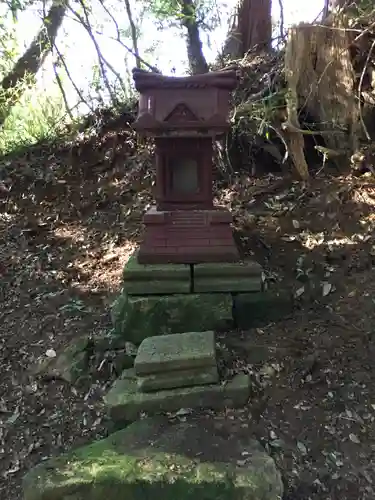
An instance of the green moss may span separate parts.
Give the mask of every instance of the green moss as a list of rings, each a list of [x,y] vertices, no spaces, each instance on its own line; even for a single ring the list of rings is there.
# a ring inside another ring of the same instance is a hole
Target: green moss
[[[127,340],[139,344],[146,338],[159,335],[196,331],[214,330],[231,323],[232,319],[232,299],[230,294],[180,294],[159,296],[133,297],[122,293],[113,304],[111,314],[115,333],[121,335]]]
[[[272,460],[257,448],[252,451],[256,467],[239,469],[237,465],[223,462],[216,463],[185,453],[183,439],[185,433],[198,433],[202,431],[195,425],[179,424],[173,429],[164,421],[147,419],[136,423],[100,441],[39,465],[27,474],[24,479],[24,500],[109,500],[113,498],[117,500],[153,500],[160,497],[164,500],[276,500],[280,498],[281,482]],[[210,435],[213,447],[226,446],[226,440]]]
[[[143,500],[154,498],[159,493],[163,493],[163,499],[167,500],[186,499],[195,499],[198,492],[204,485],[205,494],[204,498],[210,499],[223,498],[234,498],[223,496],[223,492],[233,490],[233,484],[229,481],[225,470],[219,471],[214,465],[206,464],[197,467],[188,458],[174,454],[156,453],[151,447],[125,454],[121,442],[121,435],[125,431],[120,431],[114,436],[82,449],[73,455],[59,458],[46,469],[44,465],[33,471],[35,477],[26,478],[25,500],[65,500],[66,495],[76,494],[79,488],[79,499],[102,500],[107,499],[116,492],[118,500],[126,499]],[[39,487],[35,490],[35,483],[30,490],[27,485],[33,483],[37,472]]]

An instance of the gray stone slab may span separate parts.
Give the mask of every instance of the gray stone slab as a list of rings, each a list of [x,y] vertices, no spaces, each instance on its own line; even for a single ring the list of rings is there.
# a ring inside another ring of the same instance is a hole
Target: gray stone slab
[[[261,276],[255,277],[224,277],[219,276],[215,277],[210,277],[194,278],[194,293],[201,293],[224,292],[229,292],[233,293],[238,292],[261,292],[263,284]]]
[[[181,264],[139,264],[137,258],[137,250],[131,256],[125,265],[123,273],[123,288],[126,293],[130,295],[170,294],[177,293],[190,293],[191,289],[191,271],[189,265]]]
[[[245,275],[248,276],[257,276],[262,273],[262,268],[260,264],[256,262],[251,260],[236,262],[212,263],[206,263],[198,264],[194,265],[194,276],[198,278],[201,277],[206,277],[227,276],[231,277],[238,276],[240,277]]]
[[[205,408],[219,410],[229,407],[240,407],[246,404],[250,393],[250,377],[246,374],[240,374],[223,384],[216,384],[166,390],[146,393],[138,391],[136,376],[134,370],[126,370],[121,378],[116,381],[103,399],[114,422],[132,421],[137,419],[142,413],[155,414],[176,411],[182,408]]]
[[[135,371],[138,376],[175,370],[212,366],[216,366],[215,336],[213,331],[207,331],[203,332],[186,332],[184,333],[150,337],[144,340],[139,347],[134,365]]]
[[[219,376],[217,366],[205,368],[198,368],[187,370],[179,370],[147,375],[137,378],[138,389],[143,392],[150,392],[158,390],[171,389],[190,386],[211,384],[219,382]]]

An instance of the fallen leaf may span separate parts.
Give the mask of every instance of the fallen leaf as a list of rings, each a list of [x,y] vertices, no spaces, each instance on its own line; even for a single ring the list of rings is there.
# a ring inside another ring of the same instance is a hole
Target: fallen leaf
[[[2,476],[5,478],[9,477],[8,476],[13,474],[19,471],[20,470],[20,466],[19,463],[16,463],[14,466],[3,472]]]
[[[297,298],[300,297],[304,292],[305,291],[305,287],[303,286],[296,290],[296,291],[294,295],[296,299]]]
[[[307,448],[303,442],[298,441],[297,443],[297,447],[300,452],[304,455],[308,454],[307,453]]]
[[[323,297],[327,296],[332,290],[332,284],[328,282],[323,282],[322,285],[323,285],[322,292]]]
[[[299,229],[300,228],[300,224],[299,221],[295,220],[292,221],[293,226],[295,229]]]
[[[274,440],[277,439],[277,435],[276,434],[272,429],[269,434],[270,438],[270,439]]]
[[[244,466],[246,464],[247,460],[245,459],[243,460],[237,460],[237,465],[240,466]]]
[[[350,435],[349,433],[349,437],[350,441],[351,441],[356,444],[360,444],[360,441],[356,434],[351,433]]]
[[[189,415],[191,412],[191,410],[189,409],[182,408],[178,410],[175,414],[175,416],[182,416]]]
[[[18,407],[17,407],[13,414],[7,419],[7,424],[14,424],[20,415],[20,412]]]
[[[283,448],[285,444],[283,440],[281,439],[276,439],[269,442],[269,446],[273,448]]]

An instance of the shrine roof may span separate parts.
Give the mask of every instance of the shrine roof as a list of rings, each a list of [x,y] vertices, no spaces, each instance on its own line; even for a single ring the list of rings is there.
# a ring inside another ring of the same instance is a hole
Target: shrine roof
[[[138,68],[133,68],[133,77],[136,89],[140,92],[153,89],[161,89],[202,88],[213,87],[231,90],[235,89],[238,83],[238,73],[236,67],[228,67],[223,70],[215,71],[207,73],[181,77],[167,76],[158,73],[146,71]]]

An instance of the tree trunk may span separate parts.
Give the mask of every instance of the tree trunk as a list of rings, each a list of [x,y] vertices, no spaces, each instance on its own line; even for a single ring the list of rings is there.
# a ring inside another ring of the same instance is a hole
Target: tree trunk
[[[226,41],[224,47],[223,56],[235,59],[241,58],[249,51],[253,49],[259,52],[265,50],[267,51],[271,49],[272,33],[271,4],[271,0],[239,0],[235,10],[234,19]]]
[[[181,10],[182,18],[181,22],[182,26],[186,28],[187,32],[186,40],[187,46],[188,59],[191,73],[196,74],[205,73],[209,71],[208,65],[204,56],[202,47],[202,43],[200,39],[199,29],[197,21],[196,11],[196,7],[193,0],[181,0]]]
[[[18,59],[13,68],[2,80],[0,86],[0,90],[5,91],[1,99],[9,102],[8,109],[1,113],[0,120],[0,125],[3,123],[11,108],[18,101],[22,94],[18,93],[14,97],[9,94],[27,75],[35,76],[43,64],[47,56],[52,49],[59,29],[66,13],[67,7],[67,1],[63,0],[54,0],[47,15],[44,17],[42,26],[29,47],[22,56]]]
[[[136,66],[139,70],[141,67],[141,60],[139,52],[138,43],[138,37],[136,25],[135,25],[129,0],[125,0],[125,5],[129,22],[130,26],[131,34],[133,49],[135,56],[136,62]]]

